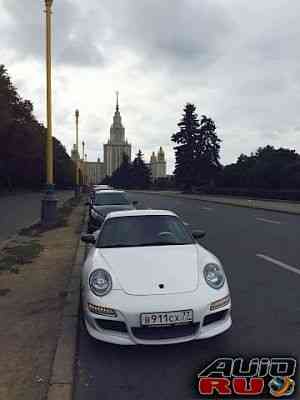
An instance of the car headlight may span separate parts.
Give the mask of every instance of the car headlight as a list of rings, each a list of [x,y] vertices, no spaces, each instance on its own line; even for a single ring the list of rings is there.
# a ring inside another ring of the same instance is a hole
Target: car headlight
[[[103,296],[107,294],[111,291],[112,287],[112,279],[109,273],[106,271],[102,269],[97,269],[92,272],[89,279],[89,284],[90,288],[95,295],[98,296]]]
[[[224,285],[225,279],[225,275],[223,269],[220,265],[212,263],[205,265],[203,272],[204,276],[204,277],[208,285],[215,289],[219,289]]]

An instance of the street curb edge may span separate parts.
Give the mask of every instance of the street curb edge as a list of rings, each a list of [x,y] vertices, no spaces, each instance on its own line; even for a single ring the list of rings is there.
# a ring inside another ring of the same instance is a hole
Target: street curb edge
[[[47,396],[46,400],[71,400],[73,395],[73,391],[75,367],[75,360],[77,344],[78,328],[80,305],[80,268],[83,263],[85,254],[85,244],[81,242],[79,236],[74,259],[67,289],[67,294],[62,314],[61,329],[58,340],[51,372],[50,376]],[[80,232],[84,231],[87,217],[85,212],[81,224]]]
[[[150,191],[152,192],[133,190],[132,192],[147,194],[151,194],[172,198],[180,198],[193,200],[198,201],[223,205],[227,205],[237,207],[247,208],[259,210],[268,211],[286,214],[293,215],[300,215],[300,212],[273,208],[271,207],[261,207],[255,204],[255,200],[251,200],[251,204],[240,204],[233,202],[229,200],[223,201],[215,199],[205,199],[198,197],[191,197],[194,195],[186,195],[179,193],[173,194],[169,193],[157,192]]]

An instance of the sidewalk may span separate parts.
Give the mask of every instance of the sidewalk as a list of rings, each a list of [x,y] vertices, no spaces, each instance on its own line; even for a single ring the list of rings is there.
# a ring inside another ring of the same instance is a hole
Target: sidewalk
[[[183,194],[178,191],[134,191],[136,192],[160,195],[172,197],[192,199],[203,201],[236,206],[280,212],[292,214],[300,215],[300,202],[293,202],[273,200],[249,199],[233,197],[225,196],[207,195],[187,194]]]
[[[0,256],[0,313],[1,317],[0,332],[0,399],[15,400],[42,400],[46,398],[48,392],[53,362],[61,329],[63,310],[66,301],[68,284],[71,276],[75,253],[79,243],[79,238],[85,213],[85,207],[81,204],[73,209],[70,216],[65,215],[60,227],[43,232],[26,231],[6,245]]]

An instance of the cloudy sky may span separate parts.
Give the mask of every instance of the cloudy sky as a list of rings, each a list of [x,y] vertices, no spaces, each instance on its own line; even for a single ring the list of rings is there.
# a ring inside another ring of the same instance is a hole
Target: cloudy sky
[[[70,151],[74,138],[74,109],[80,109],[80,139],[86,140],[88,159],[93,160],[102,155],[102,144],[107,141],[115,105],[115,91],[120,90],[120,107],[127,138],[133,145],[134,152],[141,148],[147,157],[161,145],[167,150],[168,172],[172,172],[174,163],[173,145],[170,141],[171,134],[176,131],[185,102],[195,103],[199,114],[206,114],[215,120],[222,143],[221,160],[224,164],[234,162],[241,152],[248,154],[259,146],[268,144],[293,148],[300,152],[300,0],[87,0],[53,0],[53,44],[54,134]],[[34,103],[35,114],[40,121],[45,122],[44,12],[43,0],[0,0],[0,31],[1,37],[0,60],[7,68],[22,97],[30,99]]]

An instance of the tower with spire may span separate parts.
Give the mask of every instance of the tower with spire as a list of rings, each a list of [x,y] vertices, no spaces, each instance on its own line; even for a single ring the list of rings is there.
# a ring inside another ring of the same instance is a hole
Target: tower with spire
[[[166,177],[166,165],[165,154],[161,146],[158,151],[157,155],[153,152],[151,156],[149,165],[151,172],[153,182],[154,181],[159,178],[163,178]]]
[[[110,137],[108,141],[104,146],[104,165],[105,175],[111,176],[116,169],[120,166],[123,160],[123,155],[126,154],[129,158],[129,162],[131,159],[131,144],[128,143],[125,137],[125,129],[122,124],[122,120],[119,107],[119,92],[116,92],[116,108],[115,113],[113,119],[113,123],[110,129]]]
[[[128,157],[130,163],[132,149],[131,144],[128,143],[125,136],[125,129],[123,125],[120,111],[119,98],[119,92],[116,92],[116,106],[112,124],[110,128],[110,134],[107,143],[103,145],[103,150],[104,156],[103,160],[98,159],[97,161],[89,161],[85,158],[84,166],[86,170],[87,180],[87,184],[99,184],[106,176],[110,177],[113,173],[122,163],[124,155],[125,153]],[[161,146],[156,154],[154,151],[151,156],[150,161],[147,165],[151,171],[153,181],[158,180],[156,179],[166,177],[166,163],[165,154]],[[76,158],[80,159],[80,155],[76,151],[76,145],[72,151],[72,157],[75,161]],[[82,154],[85,154],[85,143],[82,143]]]

